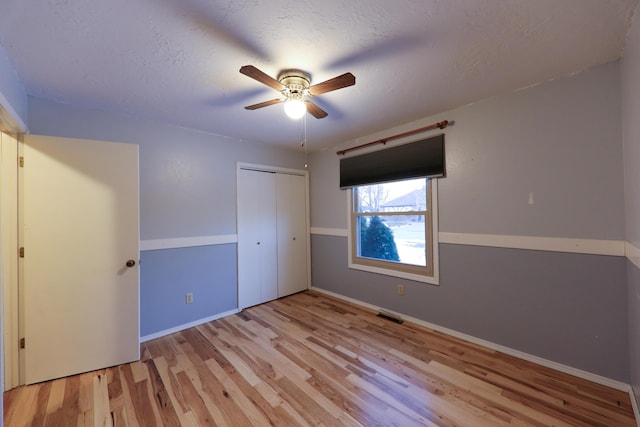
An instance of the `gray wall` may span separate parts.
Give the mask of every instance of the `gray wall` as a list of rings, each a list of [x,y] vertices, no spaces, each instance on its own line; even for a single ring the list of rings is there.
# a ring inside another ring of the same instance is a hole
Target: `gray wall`
[[[640,20],[636,14],[626,44],[624,58],[622,62],[622,113],[624,152],[625,191],[626,229],[626,240],[638,251],[640,247],[640,93]],[[636,255],[636,264],[629,262],[628,268],[629,339],[630,347],[631,382],[640,406],[640,256]]]
[[[140,336],[145,336],[202,319],[237,308],[237,293],[227,287],[235,287],[237,277],[235,269],[228,267],[236,265],[236,244],[231,244],[146,251],[141,253],[140,326]],[[185,304],[185,295],[188,291],[194,295],[192,304]]]
[[[313,285],[324,289],[398,312],[521,351],[621,381],[627,381],[627,331],[625,258],[445,244],[440,245],[441,286],[394,279],[372,273],[365,273],[347,268],[347,246],[344,238],[318,235],[312,237],[313,271]],[[405,283],[405,296],[399,296],[395,291],[395,283]]]
[[[166,239],[201,236],[236,235],[236,161],[247,162],[299,169],[304,168],[304,152],[269,148],[256,143],[243,142],[155,122],[134,119],[97,111],[80,109],[29,97],[29,128],[35,134],[134,143],[140,146],[140,222],[141,240]],[[237,308],[236,244],[227,244],[141,252],[141,334],[144,336],[189,323]],[[194,292],[194,302],[186,306],[184,298],[186,292]]]
[[[625,239],[622,152],[620,66],[616,61],[579,74],[512,93],[501,95],[366,138],[363,142],[446,119],[455,123],[446,130],[447,177],[439,180],[439,228],[440,232],[614,240]],[[626,267],[623,257],[601,256],[440,244],[440,287],[347,269],[346,238],[315,235],[312,239],[312,281],[313,285],[522,351],[620,381],[629,380]],[[347,225],[347,196],[338,187],[338,156],[330,150],[312,155],[310,164],[312,227],[345,229]],[[405,282],[406,296],[396,295],[396,284]],[[534,193],[534,205],[528,204],[529,192]],[[351,140],[340,147],[356,145]]]
[[[628,260],[627,268],[628,296],[629,345],[630,349],[629,353],[630,367],[630,382],[634,390],[637,403],[640,408],[640,268]]]

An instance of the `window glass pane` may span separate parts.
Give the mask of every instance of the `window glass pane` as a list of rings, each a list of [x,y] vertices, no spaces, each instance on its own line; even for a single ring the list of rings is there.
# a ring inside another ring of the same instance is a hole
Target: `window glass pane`
[[[360,186],[354,189],[354,211],[359,213],[376,212],[394,212],[426,210],[426,190],[427,179],[423,178],[364,186]]]
[[[395,221],[389,223],[393,232],[401,262],[413,265],[426,266],[425,237],[425,215],[414,215],[412,216],[395,216],[391,218]]]
[[[357,222],[358,250],[358,256],[367,258],[420,266],[426,266],[425,237],[425,215],[395,215],[391,216],[381,215],[364,216],[358,216]]]

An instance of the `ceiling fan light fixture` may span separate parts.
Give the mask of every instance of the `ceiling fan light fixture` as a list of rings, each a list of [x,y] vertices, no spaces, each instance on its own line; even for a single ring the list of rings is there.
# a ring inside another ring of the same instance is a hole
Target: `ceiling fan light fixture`
[[[311,79],[309,74],[299,69],[287,69],[280,72],[277,79],[270,76],[252,65],[245,65],[240,68],[240,73],[276,90],[282,95],[280,98],[251,105],[244,107],[248,110],[253,110],[284,102],[285,113],[294,120],[304,117],[306,112],[319,120],[329,115],[316,104],[309,100],[311,97],[355,85],[356,80],[354,75],[348,72],[341,75],[317,84],[311,85]]]
[[[284,104],[284,109],[287,116],[292,119],[296,120],[301,118],[307,113],[307,108],[305,102],[300,99],[288,99]]]

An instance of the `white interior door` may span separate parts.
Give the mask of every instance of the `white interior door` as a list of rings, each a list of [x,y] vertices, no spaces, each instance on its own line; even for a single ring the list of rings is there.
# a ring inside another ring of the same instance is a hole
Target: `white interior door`
[[[305,176],[281,173],[277,173],[278,255],[278,296],[281,297],[304,290],[308,288],[307,259],[307,240],[306,181]]]
[[[242,169],[238,169],[237,183],[238,253],[238,304],[241,309],[278,298],[277,283],[278,278],[277,267],[276,200],[276,182],[274,173]]]
[[[24,290],[25,382],[29,384],[124,363],[139,359],[138,180],[138,145],[26,135],[25,140],[22,196],[23,218],[24,274],[21,282]],[[127,260],[136,261],[133,267],[126,267]]]

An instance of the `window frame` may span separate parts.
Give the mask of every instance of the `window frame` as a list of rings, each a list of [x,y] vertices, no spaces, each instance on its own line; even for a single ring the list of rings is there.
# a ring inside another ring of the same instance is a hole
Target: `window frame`
[[[348,268],[416,281],[435,285],[439,285],[438,220],[438,202],[437,179],[429,178],[427,185],[427,209],[425,213],[425,243],[427,266],[419,266],[397,262],[360,257],[357,254],[357,218],[361,216],[371,216],[371,212],[358,213],[354,211],[354,203],[355,187],[347,190],[348,204]],[[424,211],[411,211],[409,212],[392,212],[384,213],[385,216],[418,214],[422,215]]]

